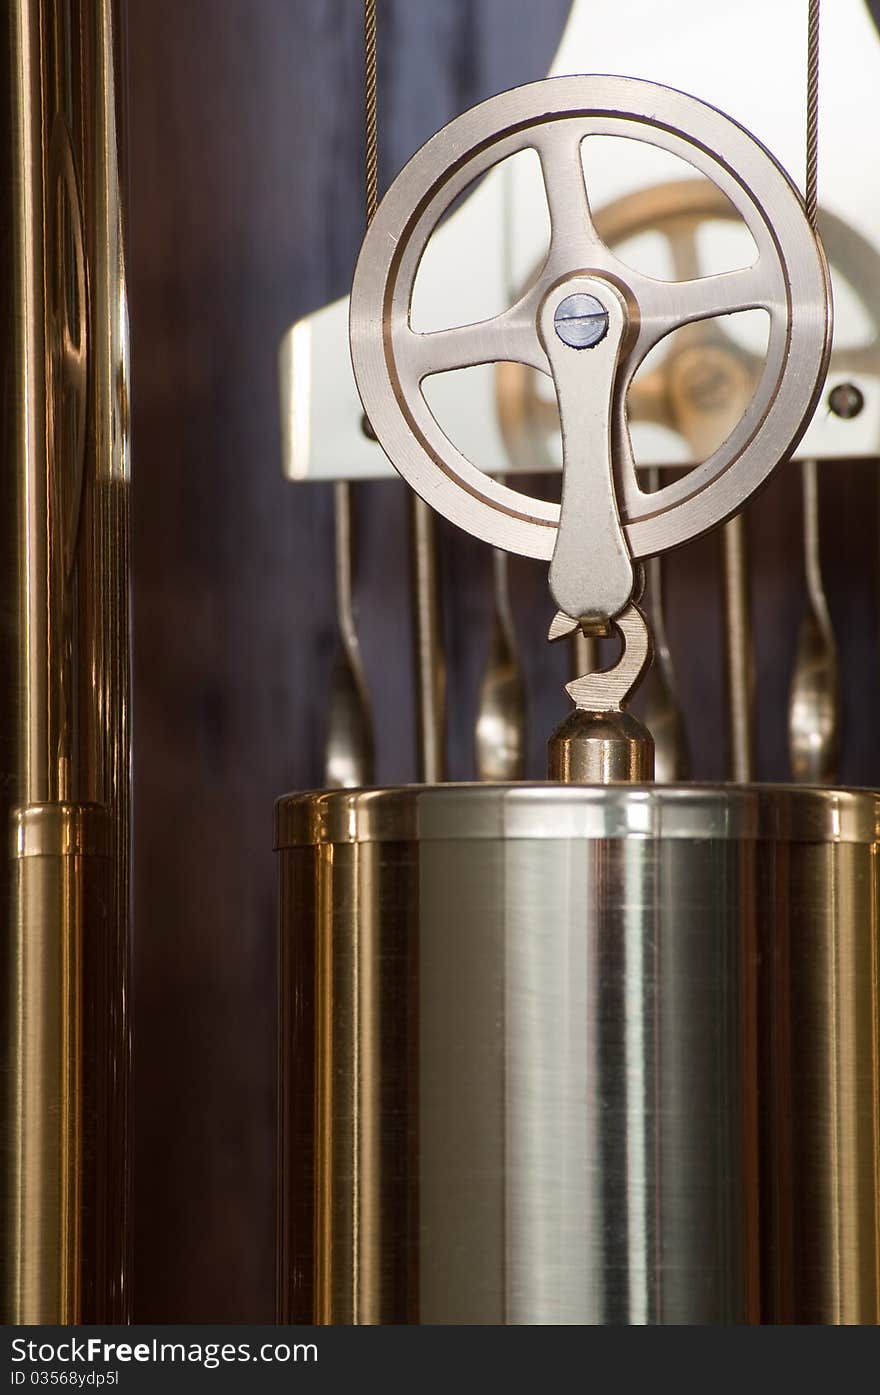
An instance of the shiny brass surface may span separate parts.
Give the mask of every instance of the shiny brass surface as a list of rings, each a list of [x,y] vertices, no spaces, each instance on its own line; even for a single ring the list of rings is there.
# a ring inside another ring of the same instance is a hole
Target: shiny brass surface
[[[118,1143],[107,1132],[119,1123],[107,1112],[106,1101],[112,1098],[119,1054],[106,1004],[121,999],[120,965],[113,951],[108,912],[112,885],[112,833],[106,811],[99,806],[30,805],[18,814],[14,828],[9,997],[9,1092],[14,1143],[7,1156],[7,1187],[4,1244],[4,1295],[10,1319],[20,1323],[77,1323],[101,1308],[102,1295],[118,1290],[123,1275],[112,1272],[126,1243],[119,1229],[124,1219],[113,1200],[119,1179],[105,1174]]]
[[[282,891],[279,1318],[326,1323],[877,1321],[878,1199],[877,851],[880,801],[874,794],[786,787],[475,785],[288,796],[276,808]]]
[[[877,845],[791,842],[784,856],[761,866],[759,896],[777,907],[775,917],[759,924],[761,1015],[763,1283],[763,1320],[783,1323],[880,1324],[880,968],[878,964]]]
[[[653,640],[653,660],[642,683],[645,723],[653,738],[655,749],[655,778],[661,783],[675,783],[689,778],[691,769],[689,745],[684,714],[678,698],[674,667],[665,624],[663,559],[651,558],[646,565],[647,580],[645,602]]]
[[[119,153],[125,131],[122,95],[117,86],[124,44],[122,7],[109,0],[10,0],[0,27],[0,176],[3,186],[3,274],[0,280],[5,389],[2,399],[0,645],[0,817],[11,852],[3,858],[2,908],[6,951],[2,1127],[4,1285],[2,1315],[5,1321],[120,1321],[128,1315],[126,1238],[128,1033],[126,993],[129,924],[128,343]],[[107,823],[104,853],[77,846],[79,819]],[[34,850],[52,829],[66,831],[71,846]]]
[[[548,778],[571,784],[599,784],[636,783],[652,780],[654,773],[654,743],[651,734],[644,725],[626,711],[592,712],[576,709],[555,730],[548,744]]]
[[[351,486],[345,480],[334,483],[334,526],[335,584],[338,651],[331,686],[324,757],[324,782],[329,787],[357,787],[374,783],[374,744],[372,712],[355,621],[353,590],[353,539]]]
[[[789,695],[788,729],[791,772],[794,779],[813,784],[829,784],[835,780],[839,760],[841,708],[837,648],[822,577],[817,462],[809,459],[801,465],[805,577],[806,583],[805,610],[799,627],[797,648]]]
[[[455,838],[457,830],[466,825],[468,838],[588,839],[617,838],[637,832],[659,838],[851,844],[880,844],[880,796],[861,790],[813,790],[796,785],[750,786],[691,784],[633,790],[572,787],[540,783],[512,785],[448,784],[441,789],[413,786],[344,792],[320,791],[285,796],[276,803],[275,848],[370,842],[405,842]]]

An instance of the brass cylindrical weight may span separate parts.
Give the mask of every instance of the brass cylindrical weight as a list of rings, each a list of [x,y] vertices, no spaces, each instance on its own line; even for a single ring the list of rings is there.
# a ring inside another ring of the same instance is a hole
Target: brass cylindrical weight
[[[774,787],[483,785],[290,795],[276,809],[281,871],[281,1174],[279,1316],[283,1321],[333,1323],[680,1323],[877,1320],[878,1225],[877,796]]]

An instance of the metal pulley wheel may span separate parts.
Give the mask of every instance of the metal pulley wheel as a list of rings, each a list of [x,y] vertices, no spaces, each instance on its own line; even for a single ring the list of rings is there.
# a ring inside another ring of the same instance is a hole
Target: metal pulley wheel
[[[550,579],[556,603],[567,615],[601,624],[626,609],[634,588],[632,561],[668,550],[718,525],[737,511],[796,444],[815,405],[827,362],[831,323],[829,281],[824,254],[806,219],[798,191],[767,151],[737,123],[701,101],[662,86],[633,79],[577,76],[547,80],[498,95],[456,119],[418,151],[388,191],[364,241],[353,284],[350,334],[355,376],[367,416],[390,461],[417,492],[447,518],[496,547],[552,561]],[[592,220],[580,146],[590,134],[642,140],[684,158],[717,186],[745,221],[758,251],[752,266],[678,282],[657,280],[625,266],[600,237]],[[683,477],[652,493],[643,492],[637,477],[626,417],[627,390],[640,363],[661,339],[683,325],[760,307],[771,319],[766,356],[754,394],[740,420],[717,450]],[[550,249],[537,277],[510,308],[488,321],[426,333],[413,331],[409,314],[416,275],[426,244],[444,211],[467,186],[495,164],[527,148],[540,158],[550,217]],[[421,386],[434,373],[511,360],[552,375],[563,432],[564,477],[561,506],[533,498],[489,477],[454,446],[428,408]]]

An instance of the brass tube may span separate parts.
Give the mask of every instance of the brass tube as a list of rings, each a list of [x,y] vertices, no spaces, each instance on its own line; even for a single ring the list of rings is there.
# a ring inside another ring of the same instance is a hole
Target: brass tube
[[[44,578],[47,570],[46,405],[47,317],[44,280],[44,225],[41,61],[41,13],[38,5],[12,3],[0,31],[4,44],[0,65],[4,78],[3,143],[7,264],[2,278],[4,371],[12,398],[3,400],[2,567],[4,698],[4,721],[10,724],[4,767],[15,779],[11,799],[2,780],[4,827],[9,828],[10,803],[49,798],[47,612]]]
[[[121,1275],[108,1272],[122,1247],[115,1208],[107,1206],[109,1179],[104,1175],[112,1121],[104,1108],[119,1061],[107,1028],[106,999],[119,996],[118,967],[107,938],[111,875],[109,821],[101,806],[30,805],[16,816],[14,833],[13,938],[10,948],[10,1093],[14,1143],[9,1158],[4,1288],[9,1320],[18,1323],[77,1323],[96,1309],[96,1294],[119,1284]]]
[[[2,1313],[4,1321],[113,1321],[127,1317],[126,1254],[128,1025],[126,1001],[129,919],[128,341],[119,160],[121,113],[122,6],[114,0],[11,0],[0,26],[0,174],[4,191],[0,307],[6,389],[0,407],[0,560],[0,617],[0,825],[13,850],[0,860],[6,965],[5,1038],[2,1068],[2,1234],[6,1257]],[[100,853],[90,830],[101,822]]]

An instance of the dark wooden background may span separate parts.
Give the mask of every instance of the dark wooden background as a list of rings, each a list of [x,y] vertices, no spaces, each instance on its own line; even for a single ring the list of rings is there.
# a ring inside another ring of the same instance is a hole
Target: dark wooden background
[[[273,1312],[275,1176],[274,1055],[276,918],[271,808],[278,793],[320,784],[324,702],[334,649],[330,494],[325,486],[289,486],[280,476],[276,350],[291,321],[346,291],[362,230],[361,4],[356,0],[129,0],[131,214],[129,260],[133,346],[135,678],[135,1313],[138,1321],[272,1321]],[[437,126],[491,92],[544,74],[561,32],[568,0],[380,0],[382,185]],[[845,780],[880,784],[876,485],[871,465],[829,467],[822,482],[825,558],[846,686]],[[414,766],[406,591],[407,549],[404,488],[395,481],[358,491],[360,623],[378,723],[378,778],[383,784],[413,778]],[[763,779],[785,779],[785,704],[802,597],[797,472],[783,470],[752,512]],[[669,623],[699,778],[723,775],[717,543],[709,538],[676,555],[669,566]],[[488,556],[469,538],[441,526],[450,674],[449,748],[452,777],[472,776],[472,716],[488,635]],[[541,776],[545,736],[567,707],[560,691],[564,656],[543,643],[549,605],[541,567],[517,561],[512,569],[516,609],[528,665],[532,720],[530,775]]]

